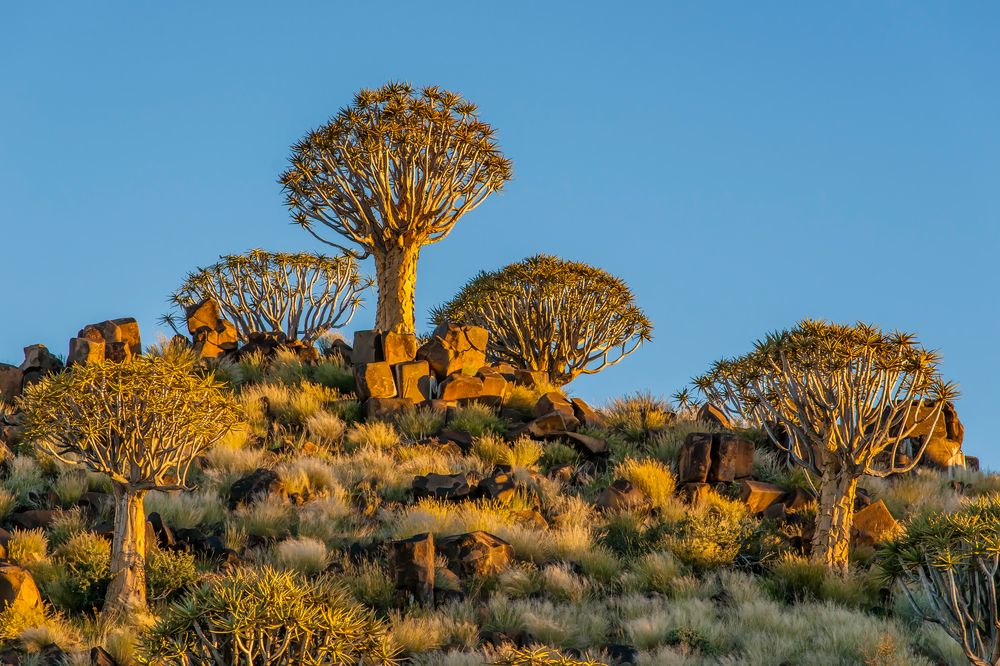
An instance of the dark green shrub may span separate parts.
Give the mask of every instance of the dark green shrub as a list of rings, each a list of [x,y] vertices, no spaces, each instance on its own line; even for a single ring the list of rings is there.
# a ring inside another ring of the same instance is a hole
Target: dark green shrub
[[[194,555],[186,551],[174,551],[151,547],[147,553],[146,570],[147,596],[152,600],[159,600],[168,598],[184,588],[196,582],[198,576]]]
[[[53,604],[57,607],[69,611],[82,611],[101,607],[111,578],[110,562],[111,558],[111,542],[92,532],[84,531],[73,534],[55,550],[54,557],[56,568],[56,576],[46,587]]]

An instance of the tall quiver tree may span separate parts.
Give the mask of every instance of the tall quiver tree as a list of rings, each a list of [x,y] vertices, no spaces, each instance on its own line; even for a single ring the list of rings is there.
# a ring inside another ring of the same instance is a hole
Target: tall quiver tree
[[[405,83],[391,83],[374,90],[364,89],[328,123],[312,131],[292,147],[291,167],[280,177],[294,221],[319,240],[361,258],[374,257],[378,287],[375,328],[413,333],[416,268],[421,247],[444,239],[462,216],[474,209],[511,178],[511,162],[503,156],[494,137],[495,129],[478,118],[476,106],[459,95],[433,87],[418,90]],[[340,235],[361,249],[348,249],[325,237],[323,227]]]
[[[75,366],[64,373],[49,376],[26,389],[20,401],[28,422],[27,436],[60,461],[109,476],[116,499],[111,564],[112,581],[106,594],[105,611],[120,612],[145,605],[146,520],[143,499],[149,490],[183,489],[187,473],[195,458],[225,434],[238,418],[234,402],[210,374],[197,374],[194,369],[193,358],[179,356],[136,357],[126,363],[105,362]]]
[[[958,395],[954,385],[941,380],[937,370],[939,356],[918,344],[912,335],[898,332],[886,333],[874,326],[861,323],[852,326],[805,320],[791,330],[775,333],[756,343],[754,351],[740,358],[720,361],[695,382],[709,400],[761,426],[777,446],[787,452],[791,461],[820,476],[818,519],[812,545],[812,559],[842,573],[846,571],[858,478],[864,475],[881,477],[913,470],[931,438],[927,434],[913,447],[914,432],[933,432],[946,402]]]

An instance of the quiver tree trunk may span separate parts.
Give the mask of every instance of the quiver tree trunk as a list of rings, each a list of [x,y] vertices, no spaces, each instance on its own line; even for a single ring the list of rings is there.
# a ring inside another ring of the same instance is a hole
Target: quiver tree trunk
[[[381,330],[413,333],[415,326],[415,293],[416,271],[420,248],[418,242],[410,243],[400,240],[398,245],[393,245],[383,250],[374,250],[374,254],[378,292],[375,327]]]
[[[836,458],[828,456],[823,466],[820,488],[819,508],[812,545],[812,560],[840,573],[848,573],[848,558],[854,512],[854,504],[858,478]]]
[[[144,511],[144,499],[145,491],[138,491],[116,484],[114,488],[115,507],[114,528],[111,559],[111,568],[112,580],[108,588],[105,603],[105,609],[113,613],[127,611],[137,608],[144,608],[146,604],[146,578],[145,574],[146,542],[146,519]]]

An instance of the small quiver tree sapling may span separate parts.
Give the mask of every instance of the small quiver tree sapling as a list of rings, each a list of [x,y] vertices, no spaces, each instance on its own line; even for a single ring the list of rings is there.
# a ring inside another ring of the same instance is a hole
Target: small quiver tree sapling
[[[955,513],[918,518],[909,525],[905,533],[879,549],[881,567],[887,578],[897,583],[897,588],[917,613],[927,620],[938,624],[961,645],[969,661],[976,666],[1000,666],[1000,607],[997,596],[1000,585],[1000,496],[994,494],[971,501]]]
[[[456,94],[433,86],[418,90],[406,83],[390,83],[380,88],[359,90],[352,103],[324,125],[312,131],[292,147],[291,167],[280,176],[293,220],[319,240],[362,259],[373,255],[378,286],[375,329],[414,332],[414,301],[417,264],[421,247],[443,240],[462,217],[480,205],[492,193],[501,189],[511,177],[511,162],[500,152],[493,127],[479,119],[476,105]],[[335,233],[359,249],[348,249],[329,239],[327,232]]]
[[[346,255],[331,257],[326,255],[305,253],[275,253],[255,249],[243,254],[222,256],[217,263],[194,270],[171,296],[171,302],[182,309],[209,299],[214,300],[223,316],[233,324],[240,339],[245,341],[251,333],[281,331],[290,339],[298,339],[310,346],[325,333],[348,324],[363,301],[362,294],[373,286],[371,279],[362,277],[353,258]],[[178,332],[174,316],[169,314],[162,319]]]
[[[864,475],[881,477],[911,471],[919,461],[931,438],[926,434],[914,448],[911,439],[916,432],[933,432],[946,402],[958,395],[954,385],[941,380],[937,371],[939,356],[917,344],[913,335],[897,332],[887,333],[874,326],[861,323],[852,326],[805,320],[791,330],[775,333],[757,342],[753,351],[743,357],[718,361],[707,374],[693,380],[708,400],[764,429],[775,445],[786,452],[792,462],[820,476],[817,523],[812,544],[812,559],[838,572],[846,572],[858,479]]]
[[[491,360],[512,363],[515,367],[547,372],[552,383],[562,386],[582,374],[594,374],[620,361],[652,337],[652,324],[635,302],[632,292],[624,281],[596,267],[540,254],[492,272],[482,272],[469,281],[453,299],[431,312],[434,324],[449,322],[484,327],[490,332],[487,353]]]
[[[221,438],[239,418],[232,396],[209,374],[195,372],[192,359],[184,356],[153,357],[141,356],[124,363],[107,362],[77,365],[66,372],[49,376],[26,389],[20,403],[27,419],[26,437],[60,461],[108,476],[112,483],[115,505],[111,566],[112,579],[106,596],[105,609],[114,613],[145,605],[146,521],[143,496],[150,490],[183,489],[189,469],[196,457]]]

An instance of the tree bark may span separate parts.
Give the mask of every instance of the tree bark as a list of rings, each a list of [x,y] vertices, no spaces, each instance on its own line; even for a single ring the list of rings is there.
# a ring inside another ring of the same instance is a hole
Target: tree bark
[[[374,250],[374,256],[378,291],[375,327],[380,330],[413,333],[415,329],[415,292],[416,270],[420,249],[419,243],[404,243],[399,246],[391,246],[385,250]]]
[[[135,491],[129,488],[116,485],[114,489],[115,501],[115,514],[111,561],[112,580],[109,586],[105,601],[105,612],[118,613],[146,607],[146,578],[145,574],[146,540],[146,517],[144,511],[144,499],[145,491]]]
[[[825,462],[821,479],[819,505],[815,531],[812,543],[812,561],[823,565],[836,572],[844,574],[848,572],[848,558],[854,510],[854,503],[857,486],[857,477],[848,470],[836,458],[830,458]]]

